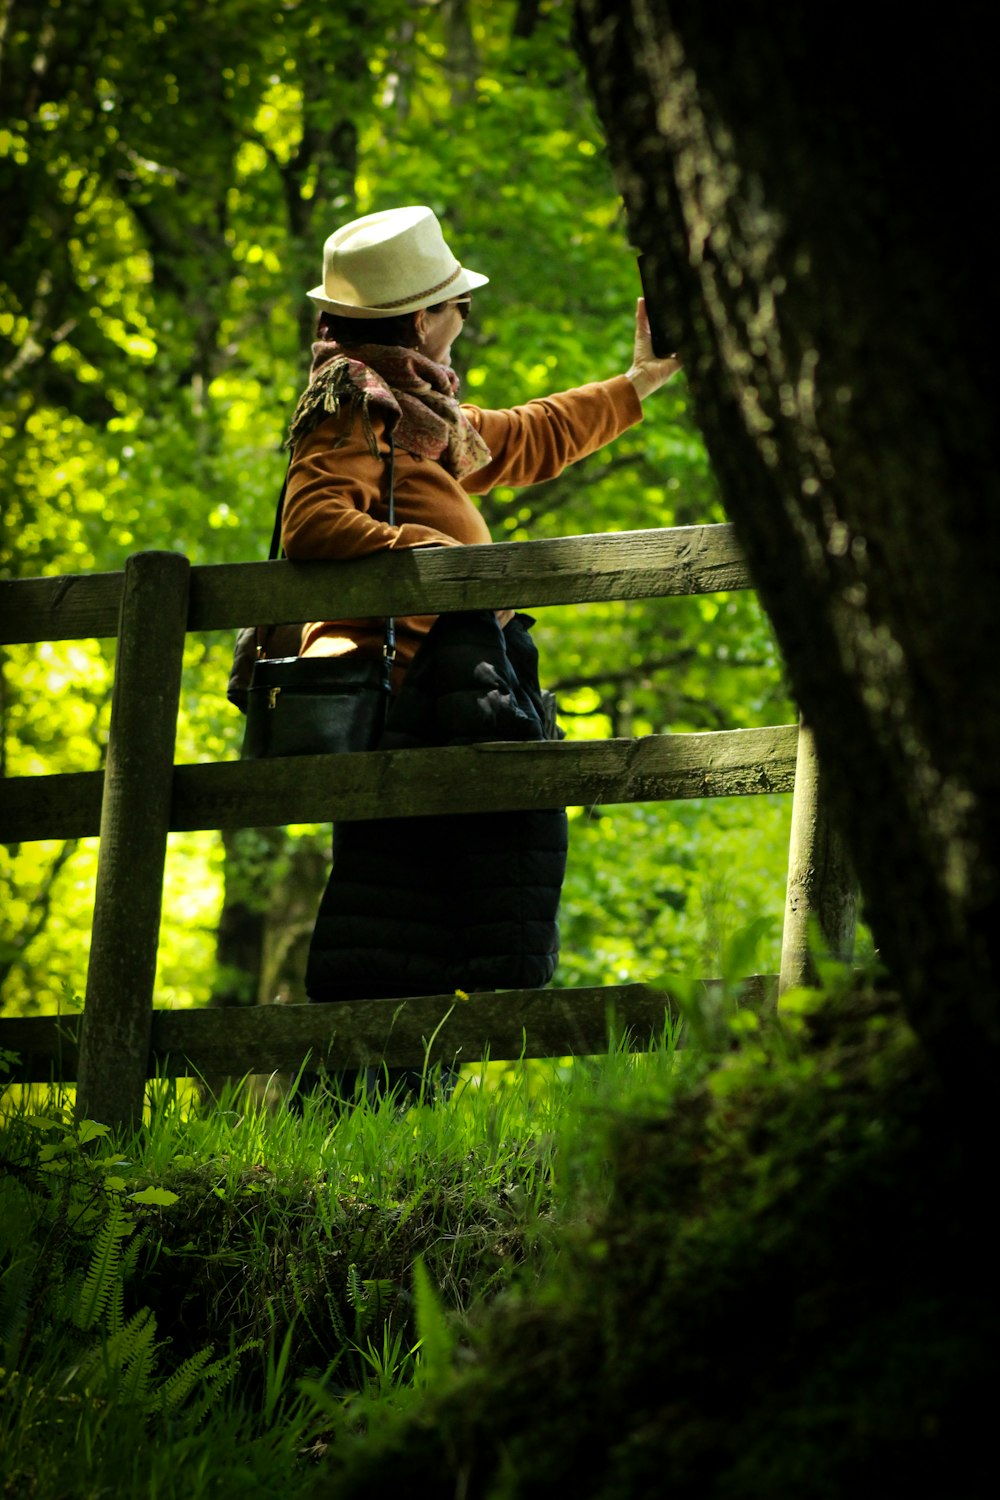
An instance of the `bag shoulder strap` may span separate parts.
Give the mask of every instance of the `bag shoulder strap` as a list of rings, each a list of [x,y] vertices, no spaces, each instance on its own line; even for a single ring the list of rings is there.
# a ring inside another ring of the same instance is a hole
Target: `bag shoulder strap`
[[[391,690],[391,676],[395,658],[396,648],[395,621],[391,615],[386,618],[386,629],[383,647],[384,677],[384,685]],[[393,434],[390,430],[388,434],[389,453],[386,461],[388,497],[388,519],[390,525],[394,525],[394,474],[395,450]]]
[[[284,505],[288,482],[288,469],[286,473],[279,496],[268,556],[269,561],[277,560],[283,553],[281,547],[281,531]],[[289,471],[291,461],[289,459]]]

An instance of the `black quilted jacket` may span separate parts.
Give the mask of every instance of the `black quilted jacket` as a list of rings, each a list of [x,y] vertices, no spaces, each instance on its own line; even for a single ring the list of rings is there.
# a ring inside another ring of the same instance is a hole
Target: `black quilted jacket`
[[[334,862],[313,935],[306,980],[307,992],[313,1001],[393,997],[540,986],[552,979],[558,956],[557,913],[567,854],[566,814],[560,809],[342,824],[334,829]],[[503,631],[490,611],[439,616],[395,697],[380,749],[453,745],[492,740],[539,740],[556,734],[538,685],[537,654],[529,633],[531,617],[518,614]]]

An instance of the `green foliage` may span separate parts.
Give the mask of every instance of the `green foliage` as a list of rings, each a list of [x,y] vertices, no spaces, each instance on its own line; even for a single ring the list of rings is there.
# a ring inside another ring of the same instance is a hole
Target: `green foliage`
[[[8,1116],[0,1133],[0,1306],[5,1344],[0,1433],[19,1485],[39,1496],[148,1493],[234,1496],[263,1477],[295,1496],[317,1485],[311,1462],[332,1459],[319,1485],[344,1496],[377,1493],[404,1472],[414,1497],[465,1486],[469,1497],[548,1493],[562,1485],[607,1500],[673,1491],[681,1495],[845,1494],[888,1461],[914,1485],[925,1468],[937,1493],[986,1493],[948,1478],[981,1450],[995,1323],[988,1235],[978,1218],[980,1167],[961,1156],[912,1036],[891,1001],[834,975],[834,995],[800,989],[784,999],[780,1021],[731,1009],[712,1020],[712,1053],[666,1047],[637,1057],[620,1050],[561,1071],[509,1070],[502,1088],[484,1067],[449,1104],[399,1111],[383,1099],[332,1115],[321,1097],[306,1101],[304,1116],[255,1111],[233,1094],[202,1115],[165,1088],[148,1132],[119,1142],[102,1133],[81,1147],[57,1107]],[[204,1343],[230,1337],[261,1349],[220,1370]],[[728,946],[734,980],[762,933],[750,928]],[[148,1184],[177,1195],[169,1208],[137,1202]],[[104,1208],[85,1226],[78,1184]],[[100,1288],[121,1283],[121,1303]]]
[[[123,1269],[123,1240],[133,1233],[135,1226],[117,1197],[112,1203],[106,1220],[95,1237],[91,1260],[78,1295],[69,1311],[71,1320],[81,1331],[90,1332],[98,1323],[105,1324],[110,1335],[115,1338],[122,1333]],[[129,1326],[134,1328],[135,1320]]]
[[[569,5],[379,1],[362,9],[225,0],[208,7],[185,0],[155,15],[135,0],[97,6],[14,6],[3,41],[7,117],[0,131],[0,172],[10,209],[0,227],[0,323],[3,567],[9,577],[118,568],[134,549],[172,546],[201,564],[263,556],[282,468],[281,435],[306,365],[310,313],[302,292],[316,280],[325,235],[350,215],[411,200],[441,212],[461,256],[491,276],[454,351],[469,399],[504,406],[626,368],[638,282],[597,126],[569,40]],[[776,912],[787,843],[783,813],[750,798],[742,807],[616,809],[576,823],[563,920],[566,982],[593,982],[712,960],[718,925]],[[549,682],[559,690],[568,733],[579,737],[780,723],[791,716],[772,639],[752,595],[634,602],[546,612],[537,627]],[[222,847],[216,835],[171,836],[157,994],[168,1006],[270,999],[294,976],[324,873],[325,834],[293,829],[253,849],[251,833]],[[643,425],[550,485],[489,495],[483,510],[497,540],[723,520],[682,379],[650,401]],[[58,1010],[64,988],[81,992],[97,844],[83,839],[0,851],[0,993],[9,1011]],[[0,761],[8,775],[97,769],[107,734],[111,643],[79,642],[8,648],[1,657]],[[229,639],[188,639],[177,759],[234,757],[242,724],[224,699]],[[253,913],[261,889],[272,908],[262,960],[223,937],[222,972],[212,974],[220,911]]]
[[[0,1442],[20,1489],[42,1500],[98,1493],[231,1496],[267,1477],[294,1495],[312,1486],[308,1465],[332,1443],[353,1441],[387,1406],[403,1408],[421,1391],[450,1379],[450,1353],[463,1319],[521,1277],[531,1280],[552,1241],[554,1159],[568,1113],[635,1068],[653,1073],[672,1064],[668,1051],[644,1059],[617,1052],[588,1069],[507,1069],[502,1087],[484,1064],[445,1106],[420,1105],[402,1113],[389,1099],[362,1100],[347,1115],[312,1096],[301,1115],[253,1108],[246,1096],[229,1092],[204,1113],[173,1083],[157,1087],[149,1128],[120,1140],[90,1121],[72,1126],[58,1097],[29,1112],[10,1097],[0,1125],[0,1389]]]
[[[157,1317],[149,1305],[134,1306],[133,1285],[139,1264],[156,1256],[155,1220],[149,1211],[177,1201],[177,1194],[153,1187],[128,1194],[120,1171],[130,1168],[105,1126],[84,1120],[74,1127],[57,1109],[43,1115],[8,1116],[0,1148],[0,1372],[5,1399],[0,1431],[9,1472],[36,1494],[88,1494],[94,1460],[110,1467],[116,1443],[144,1445],[148,1432],[169,1422],[178,1441],[196,1432],[254,1344],[245,1341],[218,1358],[208,1346],[166,1367],[170,1341],[157,1338]]]
[[[557,1255],[546,1262],[539,1285],[498,1303],[469,1329],[461,1361],[415,1400],[369,1413],[363,1438],[333,1445],[324,1491],[347,1500],[377,1492],[402,1472],[414,1498],[453,1492],[491,1500],[566,1492],[599,1500],[625,1500],[669,1494],[684,1497],[834,1496],[909,1491],[978,1497],[991,1491],[989,1380],[998,1328],[992,1261],[979,1187],[982,1164],[961,1149],[922,1053],[890,996],[843,988],[838,998],[800,991],[780,1026],[760,1026],[690,1074],[637,1070],[591,1102],[564,1138],[561,1170],[571,1183]]]

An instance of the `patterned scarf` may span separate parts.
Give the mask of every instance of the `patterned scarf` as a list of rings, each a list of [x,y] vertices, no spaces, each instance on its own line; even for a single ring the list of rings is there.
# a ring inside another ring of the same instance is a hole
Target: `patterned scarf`
[[[314,343],[310,383],[295,409],[286,444],[290,448],[329,415],[338,413],[342,402],[361,405],[363,429],[374,457],[380,455],[369,412],[372,404],[384,414],[397,444],[412,455],[436,460],[458,480],[488,464],[491,452],[456,400],[459,383],[456,373],[413,350],[398,346],[369,344],[353,347],[349,356],[335,341]]]

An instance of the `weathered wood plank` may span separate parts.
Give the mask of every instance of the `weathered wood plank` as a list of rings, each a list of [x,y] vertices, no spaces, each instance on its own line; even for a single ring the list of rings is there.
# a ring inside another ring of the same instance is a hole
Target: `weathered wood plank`
[[[751,586],[731,525],[718,524],[446,549],[418,549],[342,563],[254,563],[203,566],[192,568],[188,630],[216,630],[269,621],[366,616],[387,613],[437,613],[485,607],[537,607],[595,600],[620,600],[726,591]],[[122,574],[8,581],[0,586],[0,644],[115,634]]]
[[[174,750],[186,624],[190,567],[187,558],[171,552],[145,552],[131,557],[125,568],[106,769],[104,776],[94,914],[79,1059],[78,1113],[113,1126],[137,1127],[142,1120],[160,920],[164,863],[171,807]]]
[[[664,990],[640,985],[474,994],[464,1001],[448,996],[330,1005],[280,1005],[239,1009],[153,1012],[148,1076],[234,1075],[296,1069],[308,1055],[332,1069],[370,1066],[385,1061],[391,1066],[420,1066],[427,1054],[431,1063],[478,1063],[487,1055],[495,1061],[603,1053],[612,1034],[619,1039],[627,1030],[631,1050],[644,1050],[652,1037],[662,1035],[667,1018],[676,1019],[676,1010]],[[20,1054],[14,1075],[19,1082],[72,1081],[75,1075],[80,1016],[0,1018],[0,1047]],[[773,1006],[777,976],[760,974],[747,980],[743,1003],[759,1010]],[[719,981],[704,980],[706,991]]]
[[[178,829],[281,825],[299,822],[527,809],[563,805],[593,805],[793,790],[795,728],[783,728],[573,743],[493,743],[450,749],[417,750],[337,757],[306,757],[261,763],[264,774],[252,775],[252,763],[228,763],[176,769],[174,822]]]
[[[444,549],[417,549],[340,564],[253,563],[193,569],[190,630],[209,630],[254,623],[260,613],[272,620],[339,618],[380,614],[435,613],[490,607],[535,607],[596,600],[622,600],[723,591],[750,586],[745,566],[730,525],[709,525]]]
[[[117,634],[124,574],[120,572],[97,573],[0,581],[0,645],[87,638],[111,638]]]
[[[793,788],[798,728],[789,726],[599,741],[526,744],[503,742],[464,747],[175,766],[169,828],[174,831],[474,812],[791,792]],[[99,772],[60,777],[11,778],[1,784],[0,842],[15,842],[98,833],[101,776]]]
[[[103,771],[24,777],[0,778],[0,843],[13,844],[38,840],[96,836],[99,832],[104,776]]]

